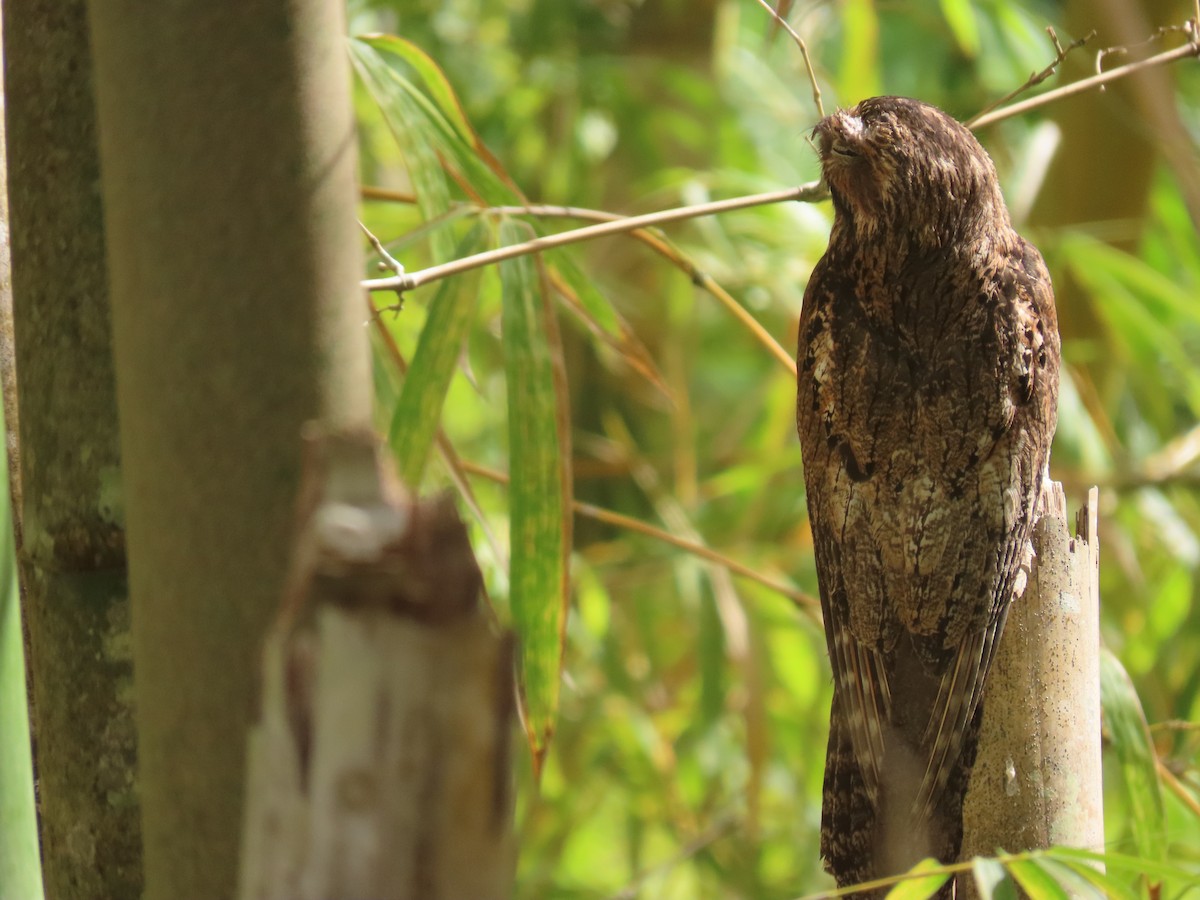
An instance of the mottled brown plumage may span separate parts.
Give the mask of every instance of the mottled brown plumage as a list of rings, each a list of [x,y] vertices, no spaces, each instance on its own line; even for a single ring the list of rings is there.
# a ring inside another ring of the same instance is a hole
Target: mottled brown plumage
[[[798,424],[834,692],[823,801],[822,854],[840,886],[902,871],[927,855],[953,862],[962,842],[962,802],[975,756],[982,692],[1022,564],[1056,421],[1059,339],[1049,277],[1038,251],[1013,231],[991,160],[968,130],[932,106],[904,98],[879,97],[821,120],[814,131],[836,214],[828,247],[807,285],[799,333]]]

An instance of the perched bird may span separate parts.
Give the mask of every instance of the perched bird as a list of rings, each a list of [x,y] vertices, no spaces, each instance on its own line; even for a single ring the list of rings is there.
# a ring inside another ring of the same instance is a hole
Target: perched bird
[[[961,849],[963,800],[976,754],[983,691],[1024,557],[1056,422],[1060,345],[1050,280],[1039,252],[1013,230],[991,159],[966,127],[931,105],[901,97],[876,97],[823,119],[813,132],[835,211],[829,245],[807,284],[799,329],[797,418],[834,692],[823,796],[821,854],[840,887],[904,871],[926,856],[952,863]]]

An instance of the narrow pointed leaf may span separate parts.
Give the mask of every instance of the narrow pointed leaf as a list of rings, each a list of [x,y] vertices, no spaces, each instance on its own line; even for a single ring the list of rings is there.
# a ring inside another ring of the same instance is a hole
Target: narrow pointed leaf
[[[1069,894],[1036,859],[1014,859],[1007,862],[1008,870],[1018,884],[1032,900],[1069,900]]]
[[[1163,862],[1166,846],[1166,815],[1157,765],[1157,759],[1146,720],[1136,690],[1120,662],[1111,652],[1101,649],[1101,700],[1104,719],[1119,764],[1118,771],[1128,807],[1129,818],[1139,856]]]
[[[950,875],[938,861],[933,859],[924,859],[910,870],[909,877],[895,885],[886,895],[889,900],[924,900],[935,895],[938,889],[949,879]]]
[[[1016,895],[1011,879],[1004,868],[1003,864],[995,859],[982,857],[975,857],[972,861],[972,874],[978,896],[983,900],[1004,900],[1015,899]]]
[[[1096,888],[1098,896],[1113,898],[1120,900],[1138,900],[1138,895],[1123,881],[1094,864],[1076,860],[1060,861],[1062,865],[1068,866],[1078,876]],[[1057,853],[1055,849],[1050,853]]]
[[[471,125],[461,103],[444,73],[434,60],[415,44],[401,37],[380,34],[361,36],[361,41],[382,53],[391,54],[405,61],[421,78],[431,98],[441,113],[462,139],[499,179],[516,191],[517,189],[500,163],[483,142]]]
[[[1108,892],[1100,889],[1092,879],[1085,877],[1074,867],[1068,864],[1049,857],[1043,857],[1038,861],[1042,867],[1067,893],[1074,900],[1087,900],[1087,898],[1096,898],[1100,900],[1110,896]]]
[[[392,417],[389,439],[398,460],[402,478],[413,490],[417,489],[436,435],[446,394],[455,371],[460,352],[474,316],[478,297],[480,270],[475,269],[443,281],[429,308],[429,313]],[[484,249],[486,229],[478,223],[456,248],[456,258],[469,255]]]
[[[554,364],[545,326],[548,309],[534,261],[527,256],[501,263],[503,342],[507,385],[510,465],[511,548],[510,589],[513,623],[520,642],[520,673],[527,735],[537,770],[553,733],[558,703],[566,608],[566,538],[564,523],[566,467],[565,436],[561,432]],[[529,239],[532,230],[522,223],[506,222],[501,227],[501,242],[506,245]]]
[[[1194,885],[1196,881],[1196,873],[1178,866],[1153,859],[1112,852],[1100,853],[1074,848],[1056,847],[1046,853],[1052,857],[1071,862],[1088,862],[1102,865],[1111,873],[1122,872],[1128,875],[1144,877],[1152,881],[1163,881],[1170,880],[1185,885]]]
[[[419,121],[421,137],[427,142],[425,149],[435,157],[443,168],[473,200],[489,205],[520,205],[525,201],[495,161],[466,125],[456,101],[449,118],[430,94],[409,76],[418,73],[411,68],[411,54],[395,54],[396,44],[390,40],[374,38],[351,40],[353,57],[398,140],[404,125]],[[465,132],[451,120],[460,121]]]
[[[374,50],[360,42],[352,41],[350,45],[354,64],[369,92],[379,107],[404,159],[416,196],[419,209],[426,220],[435,219],[450,211],[450,188],[435,149],[437,141],[436,130],[410,93],[404,90],[397,77],[380,59]],[[430,239],[434,257],[439,261],[447,261],[453,251],[453,240],[448,229],[437,229],[431,233]]]

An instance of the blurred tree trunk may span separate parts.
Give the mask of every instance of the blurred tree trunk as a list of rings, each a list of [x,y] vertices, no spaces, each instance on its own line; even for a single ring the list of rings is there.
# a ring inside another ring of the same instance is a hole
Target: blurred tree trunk
[[[341,5],[322,0],[255,0],[215,6],[204,0],[149,6],[129,0],[90,3],[96,69],[131,571],[146,900],[224,899],[234,894],[242,813],[246,732],[257,702],[259,653],[266,624],[281,595],[299,470],[301,423],[319,416],[334,424],[369,423],[368,364],[354,206],[356,150]]]
[[[5,105],[14,323],[4,330],[5,404],[10,431],[19,434],[19,453],[10,441],[17,546],[29,638],[46,889],[53,898],[136,897],[141,889],[139,812],[135,787],[135,738],[132,707],[129,604],[127,596],[115,392],[110,350],[110,328],[95,113],[85,9],[82,0],[28,0],[4,3]],[[16,356],[15,396],[11,363]]]
[[[511,895],[513,867],[511,743],[514,706],[512,636],[500,633],[480,601],[482,580],[467,534],[449,495],[415,503],[397,489],[376,435],[368,431],[321,434],[314,429],[309,441],[298,536],[280,614],[264,649],[262,717],[251,733],[246,823],[238,895],[241,900],[324,900],[332,897],[407,900],[442,898],[501,900]]]

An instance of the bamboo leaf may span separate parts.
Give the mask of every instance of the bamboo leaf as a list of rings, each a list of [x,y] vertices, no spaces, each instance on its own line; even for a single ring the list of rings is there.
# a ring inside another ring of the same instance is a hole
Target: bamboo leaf
[[[1134,856],[1110,852],[1101,853],[1074,848],[1057,847],[1047,852],[1047,856],[1069,862],[1084,863],[1103,866],[1110,872],[1121,872],[1130,875],[1163,881],[1170,880],[1185,885],[1195,885],[1197,878],[1196,872],[1151,858]]]
[[[1118,771],[1128,806],[1130,821],[1139,855],[1145,858],[1162,862],[1165,853],[1166,814],[1157,767],[1157,757],[1137,692],[1119,660],[1111,652],[1101,649],[1101,699],[1104,721],[1119,763]]]
[[[373,49],[361,42],[352,41],[350,45],[353,61],[369,92],[379,107],[404,159],[416,195],[418,207],[426,220],[434,220],[450,210],[450,193],[446,178],[435,149],[438,139],[435,128],[410,90],[406,90],[402,81],[379,57]],[[447,229],[436,229],[429,236],[434,257],[440,261],[448,260],[453,251],[452,237]]]
[[[417,489],[436,435],[445,399],[462,346],[474,317],[478,296],[480,270],[475,269],[443,281],[429,308],[429,314],[394,410],[388,438],[398,460],[401,476],[410,487]],[[477,224],[456,248],[456,258],[483,250],[487,230],[482,224]]]
[[[1114,877],[1096,864],[1077,860],[1058,860],[1061,864],[1067,866],[1080,877],[1096,888],[1100,896],[1114,898],[1121,900],[1138,900],[1138,895],[1124,882]],[[1050,854],[1056,854],[1057,850],[1051,849]]]
[[[464,143],[471,147],[475,154],[484,161],[494,174],[516,193],[517,189],[500,163],[483,142],[471,125],[460,102],[449,81],[437,63],[415,44],[397,36],[379,34],[361,36],[361,42],[380,52],[393,55],[403,60],[418,73],[436,106]]]
[[[1007,862],[1008,870],[1018,884],[1032,900],[1069,900],[1069,894],[1042,865],[1039,859],[1012,859]]]
[[[978,895],[984,900],[1015,900],[1016,895],[1013,883],[1002,863],[995,859],[983,857],[975,857],[972,861],[972,874]]]
[[[467,124],[456,101],[449,116],[430,95],[408,76],[412,60],[420,55],[420,51],[397,53],[397,48],[411,48],[410,44],[397,39],[370,38],[351,40],[353,56],[397,140],[403,142],[401,132],[418,121],[421,138],[427,143],[425,148],[472,198],[485,205],[520,205],[525,201]],[[421,67],[425,70],[434,65],[431,61]],[[451,120],[461,120],[461,128]],[[442,79],[446,92],[449,85]]]
[[[561,406],[549,333],[553,327],[545,294],[533,261],[527,256],[501,263],[503,342],[507,385],[511,490],[511,544],[510,589],[513,623],[520,641],[520,674],[526,732],[538,771],[554,730],[562,663],[567,591],[566,556],[569,546],[564,520],[569,509],[568,482],[569,449],[560,413]],[[524,223],[507,221],[501,225],[501,242],[506,245],[529,239],[533,231]]]
[[[1102,889],[1091,879],[1084,876],[1081,872],[1071,865],[1048,857],[1037,860],[1043,869],[1062,887],[1073,900],[1085,900],[1085,898],[1098,898],[1102,900],[1110,894]]]
[[[1193,364],[1191,348],[1185,344],[1186,327],[1200,322],[1200,307],[1190,293],[1140,261],[1093,239],[1076,235],[1063,243],[1062,251],[1073,273],[1088,289],[1098,312],[1108,325],[1114,346],[1122,351],[1136,370],[1168,372],[1195,412],[1200,412],[1200,375]]]
[[[889,900],[924,900],[935,895],[937,891],[951,876],[938,861],[933,859],[924,859],[909,871],[904,880],[896,884],[886,895]]]

